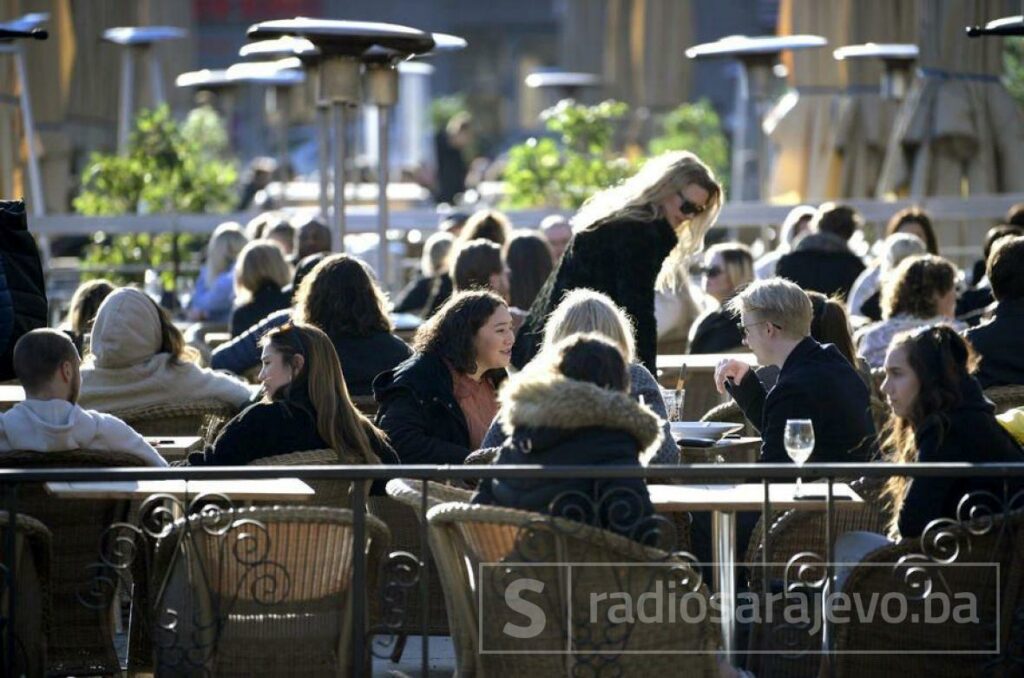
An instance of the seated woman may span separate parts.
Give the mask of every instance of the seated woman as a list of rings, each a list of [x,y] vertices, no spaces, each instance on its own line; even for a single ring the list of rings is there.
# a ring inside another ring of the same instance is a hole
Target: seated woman
[[[906,258],[887,280],[882,293],[883,320],[868,326],[857,332],[855,339],[859,355],[873,368],[882,367],[891,340],[897,333],[940,323],[947,323],[961,330],[967,327],[954,319],[956,300],[956,269],[948,260],[932,255],[924,255]]]
[[[514,340],[512,317],[504,300],[490,291],[456,292],[436,313],[418,329],[414,342],[415,354],[400,365],[379,375],[373,382],[373,391],[379,406],[377,423],[386,432],[403,464],[461,464],[470,452],[478,448],[498,409],[496,391],[506,376]]]
[[[319,328],[329,336],[338,355],[349,392],[355,396],[371,395],[372,381],[378,374],[394,367],[410,356],[412,352],[405,342],[393,335],[385,297],[365,265],[358,259],[340,253],[323,258],[302,280],[295,297],[295,307],[290,317],[298,322]],[[231,368],[240,367],[243,372],[255,366],[251,356],[259,339],[271,327],[284,325],[289,318],[283,313],[271,315],[254,330],[250,329],[238,339],[246,338],[245,342],[239,341],[230,354],[214,353],[213,366],[221,367],[219,356],[231,357]]]
[[[661,430],[658,416],[629,396],[629,374],[626,360],[614,344],[597,335],[576,335],[542,351],[502,390],[500,420],[512,433],[502,446],[495,464],[521,465],[640,466],[639,456],[660,446]],[[653,511],[646,485],[642,478],[596,479],[547,479],[509,478],[482,480],[472,503],[491,504],[582,520],[641,541]]]
[[[94,279],[81,284],[73,294],[69,304],[66,332],[71,338],[80,355],[84,355],[86,351],[86,337],[91,331],[95,317],[101,304],[116,288],[108,279]]]
[[[615,344],[626,360],[630,377],[629,395],[635,400],[645,404],[660,418],[664,421],[662,442],[650,457],[643,457],[644,463],[665,464],[675,464],[679,462],[679,450],[670,433],[666,408],[657,380],[635,357],[633,327],[625,312],[613,303],[607,295],[589,289],[579,288],[568,293],[550,316],[546,325],[542,349],[549,348],[574,335],[593,333],[601,336]],[[500,422],[496,420],[491,426],[481,444],[482,448],[498,448],[511,431],[503,431]]]
[[[753,255],[747,246],[736,243],[713,245],[707,250],[703,270],[703,287],[705,292],[717,302],[718,306],[705,312],[696,320],[691,328],[689,350],[690,354],[717,353],[735,351],[743,347],[743,336],[734,315],[726,306],[727,302],[739,291],[754,280]]]
[[[293,274],[280,248],[269,240],[252,241],[244,247],[234,268],[235,284],[235,294],[234,305],[229,318],[229,332],[233,339],[271,313],[290,306],[290,296],[281,289],[289,283]]]
[[[244,465],[256,459],[301,451],[333,448],[347,464],[354,458],[365,464],[397,464],[398,460],[382,432],[360,413],[351,402],[332,343],[325,333],[315,327],[290,323],[267,333],[262,342],[262,367],[258,378],[263,385],[264,399],[246,409],[226,424],[212,445],[189,455],[188,465]]]
[[[226,222],[216,227],[208,245],[206,260],[196,280],[195,289],[186,307],[186,313],[189,320],[216,323],[227,323],[232,308],[234,297],[234,280],[233,269],[236,259],[248,241],[240,226],[234,222]]]
[[[545,237],[537,231],[519,230],[513,233],[505,248],[504,259],[508,269],[509,287],[509,301],[512,307],[522,309],[530,308],[541,288],[547,280],[553,268],[552,250]]]
[[[420,272],[397,296],[394,306],[395,313],[412,313],[427,318],[435,308],[427,308],[432,291],[442,275],[447,276],[448,258],[455,238],[449,233],[439,230],[428,237],[424,245],[420,265]],[[440,299],[438,303],[443,303],[444,299]],[[450,278],[448,283],[450,295]]]
[[[854,283],[848,303],[850,314],[875,321],[882,320],[881,299],[881,290],[900,262],[909,257],[928,253],[926,243],[915,234],[906,232],[896,232],[884,239],[878,260],[862,273]]]
[[[235,377],[199,367],[195,362],[198,358],[196,351],[187,346],[180,330],[176,328],[166,312],[141,291],[130,288],[121,288],[110,294],[100,306],[93,327],[91,342],[91,354],[82,368],[82,384],[80,403],[87,408],[107,412],[158,405],[171,405],[200,400],[217,400],[238,408],[248,403],[254,392],[254,388]]]
[[[881,387],[892,410],[881,447],[885,459],[899,464],[959,462],[984,463],[1024,463],[1024,450],[996,420],[991,403],[984,398],[979,383],[971,374],[976,359],[970,345],[950,327],[939,325],[903,333],[894,338],[885,358],[885,378]],[[1003,478],[965,477],[920,477],[911,479],[894,476],[888,480],[883,492],[893,513],[887,536],[869,532],[844,533],[835,543],[836,562],[857,562],[870,552],[902,538],[919,538],[930,522],[941,518],[957,520],[968,517],[972,507],[984,506],[983,510],[1002,510],[983,494],[990,493],[999,504],[1003,495]],[[1010,482],[1007,488],[1011,497],[1024,487],[1024,481],[1018,478]],[[839,570],[840,590],[850,568]],[[961,506],[961,500],[966,496],[971,497]]]

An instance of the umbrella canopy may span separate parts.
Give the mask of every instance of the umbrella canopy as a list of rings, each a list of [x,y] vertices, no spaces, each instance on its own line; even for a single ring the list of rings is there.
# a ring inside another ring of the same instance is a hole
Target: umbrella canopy
[[[888,146],[877,190],[879,195],[890,193],[908,193],[912,196],[981,194],[1024,191],[1024,156],[1020,152],[1024,138],[1024,116],[999,79],[1002,69],[1002,37],[970,38],[965,34],[965,26],[983,24],[1019,9],[1019,3],[1002,0],[978,0],[971,2],[956,0],[918,0],[919,26],[920,72],[900,110]]]
[[[765,131],[773,149],[773,163],[768,173],[767,200],[787,203],[824,200],[838,196],[840,168],[833,141],[838,114],[837,96],[845,85],[845,72],[832,56],[832,48],[847,43],[847,16],[852,13],[853,0],[835,0],[831,2],[809,2],[805,0],[781,0],[777,32],[780,36],[798,34],[813,34],[825,37],[830,45],[828,49],[810,49],[784,53],[783,62],[788,68],[788,83],[792,89],[765,118]]]
[[[889,139],[901,100],[894,97],[883,97],[880,91],[880,81],[885,71],[882,58],[873,57],[853,58],[846,56],[845,61],[847,88],[839,99],[833,144],[840,163],[839,196],[846,198],[873,198]],[[916,0],[859,0],[856,12],[850,13],[848,39],[851,44],[876,43],[913,43],[916,37]],[[890,49],[888,53],[893,54],[900,50]],[[875,52],[886,53],[883,48]]]

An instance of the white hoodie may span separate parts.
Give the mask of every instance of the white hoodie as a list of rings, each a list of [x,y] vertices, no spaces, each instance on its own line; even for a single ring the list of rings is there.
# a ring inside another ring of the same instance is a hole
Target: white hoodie
[[[27,399],[0,415],[0,452],[16,450],[37,451],[42,452],[76,450],[116,451],[129,453],[142,459],[149,466],[168,466],[167,462],[135,431],[122,421],[114,416],[85,409],[62,399],[41,400]]]

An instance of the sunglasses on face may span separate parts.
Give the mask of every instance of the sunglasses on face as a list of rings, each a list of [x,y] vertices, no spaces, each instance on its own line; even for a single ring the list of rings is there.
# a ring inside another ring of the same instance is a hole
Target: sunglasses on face
[[[770,321],[766,320],[755,322],[745,325],[741,322],[736,323],[738,328],[744,338],[748,337],[750,328],[765,324],[771,325],[777,329],[782,329],[779,325]]]
[[[681,200],[680,212],[684,215],[689,216],[696,216],[702,214],[707,209],[707,205],[699,205],[690,200],[680,191],[678,194]]]

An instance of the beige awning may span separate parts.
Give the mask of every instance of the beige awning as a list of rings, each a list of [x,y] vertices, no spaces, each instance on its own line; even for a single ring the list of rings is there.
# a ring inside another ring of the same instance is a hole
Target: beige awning
[[[773,147],[774,157],[768,176],[767,199],[776,202],[792,203],[828,199],[838,194],[840,168],[834,148],[833,137],[838,114],[837,94],[845,84],[841,66],[832,58],[832,49],[846,42],[846,19],[852,0],[832,0],[825,2],[814,0],[781,0],[777,33],[781,35],[804,34],[820,35],[828,40],[828,47],[783,53],[783,61],[788,67],[788,84],[793,88],[766,117],[765,130]]]
[[[852,59],[844,61],[847,86],[838,103],[838,116],[834,131],[834,147],[840,161],[839,196],[846,198],[873,198],[884,159],[888,140],[899,108],[900,100],[881,97],[879,87],[884,68],[881,59],[867,59]],[[916,15],[917,0],[859,0],[856,11],[851,13],[847,38],[850,44],[874,43],[913,43],[917,33]]]
[[[877,190],[879,194],[950,195],[1024,191],[1024,116],[999,79],[1002,72],[1002,38],[967,38],[964,26],[985,23],[989,20],[1017,13],[1020,4],[1003,0],[919,0],[919,44],[921,73],[900,109],[888,147]]]

